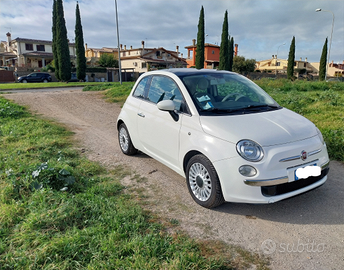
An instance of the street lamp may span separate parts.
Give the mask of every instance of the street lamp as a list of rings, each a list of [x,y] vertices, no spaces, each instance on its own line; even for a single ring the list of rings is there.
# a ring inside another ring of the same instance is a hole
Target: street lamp
[[[279,45],[277,50],[276,59],[275,72],[277,78],[277,67],[278,53],[280,46],[284,46],[286,43],[282,43],[284,44]]]
[[[318,12],[322,11],[326,12],[328,12],[332,13],[332,27],[331,31],[330,42],[328,54],[328,58],[326,67],[325,78],[325,82],[327,78],[327,69],[328,71],[327,65],[329,65],[330,57],[330,53],[332,41],[332,37],[334,25],[334,19],[335,17],[333,12],[328,10],[323,10],[320,8],[319,8],[314,11]]]
[[[119,76],[120,84],[122,85],[121,67],[120,48],[119,33],[118,17],[117,6],[117,0],[115,0],[115,6],[116,18],[117,34],[118,51],[118,56],[119,72]]]

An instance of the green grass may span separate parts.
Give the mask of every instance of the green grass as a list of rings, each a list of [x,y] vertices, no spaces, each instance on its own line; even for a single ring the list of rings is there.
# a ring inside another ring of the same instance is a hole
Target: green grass
[[[84,88],[83,91],[105,91],[104,93],[107,100],[110,102],[124,103],[132,88],[134,84],[134,82],[123,82],[122,85],[120,83],[114,82],[116,83],[106,83],[102,85],[94,86],[89,86]]]
[[[137,204],[138,199],[133,195],[124,193],[120,180],[130,173],[120,166],[111,172],[79,155],[79,151],[72,146],[71,133],[58,125],[32,116],[23,108],[0,97],[0,269],[218,269],[245,269],[253,265],[258,269],[267,269],[267,261],[256,254],[250,253],[241,248],[227,245],[218,241],[196,241],[175,230],[179,223],[176,219],[164,220],[145,211]],[[174,233],[167,233],[167,228],[173,228]]]
[[[64,87],[77,86],[82,87],[92,85],[100,85],[105,83],[103,82],[71,82],[67,83],[63,82],[50,82],[48,83],[10,83],[0,84],[0,90],[22,89],[39,88],[45,88]]]

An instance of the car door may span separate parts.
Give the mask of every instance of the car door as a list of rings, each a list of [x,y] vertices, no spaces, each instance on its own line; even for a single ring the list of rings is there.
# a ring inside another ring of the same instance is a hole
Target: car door
[[[145,100],[141,103],[138,114],[138,131],[140,140],[145,152],[149,155],[170,167],[172,167],[178,170],[179,140],[183,114],[179,114],[179,118],[177,121],[172,118],[169,112],[158,110],[157,103],[163,100],[173,100],[176,106],[176,111],[179,112],[183,103],[183,97],[176,83],[169,77],[161,75],[155,75],[152,79],[149,88],[148,94]]]
[[[31,82],[39,82],[40,77],[39,77],[37,73],[33,73],[28,76],[28,81]]]

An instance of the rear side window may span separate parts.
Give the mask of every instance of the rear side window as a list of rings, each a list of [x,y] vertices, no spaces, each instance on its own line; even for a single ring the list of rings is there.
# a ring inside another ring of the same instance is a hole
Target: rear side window
[[[145,95],[145,90],[147,83],[149,79],[148,75],[147,77],[144,77],[139,83],[134,91],[133,96],[140,98],[142,98],[143,99]]]
[[[148,95],[148,100],[156,104],[157,103],[163,100],[173,100],[175,104],[176,108],[176,110],[181,111],[181,107],[183,102],[183,98],[178,86],[177,85],[172,79],[164,76],[154,76],[152,79],[149,90]]]

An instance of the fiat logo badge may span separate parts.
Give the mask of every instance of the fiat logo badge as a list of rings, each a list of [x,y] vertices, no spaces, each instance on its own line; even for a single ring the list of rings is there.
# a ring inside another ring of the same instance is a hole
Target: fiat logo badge
[[[307,158],[307,152],[303,150],[301,153],[301,158],[302,160],[306,160]]]

